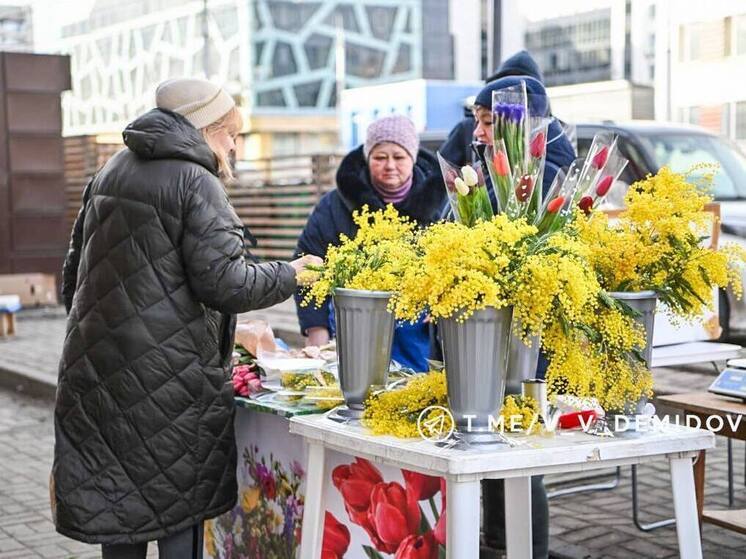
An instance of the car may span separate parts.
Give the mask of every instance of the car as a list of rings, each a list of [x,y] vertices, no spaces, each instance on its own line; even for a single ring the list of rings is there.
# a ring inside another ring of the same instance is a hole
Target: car
[[[644,121],[617,123],[607,121],[602,123],[581,123],[575,125],[578,153],[581,157],[586,155],[596,133],[607,132],[617,135],[620,153],[630,161],[618,179],[625,185],[629,185],[649,174],[654,174],[664,165],[676,172],[686,171],[696,164],[703,163],[717,164],[720,168],[713,181],[713,194],[721,209],[721,242],[733,241],[746,247],[746,157],[734,143],[698,126]],[[733,293],[721,291],[719,299],[719,314],[722,331],[721,339],[740,341],[746,333],[746,303],[737,300]],[[612,205],[621,206],[625,189],[617,186],[611,191],[616,194],[610,201]]]

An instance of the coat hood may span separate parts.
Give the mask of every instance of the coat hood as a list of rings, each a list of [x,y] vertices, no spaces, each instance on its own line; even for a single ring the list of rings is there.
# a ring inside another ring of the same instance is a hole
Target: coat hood
[[[402,214],[412,218],[422,225],[429,224],[438,220],[447,201],[447,194],[435,156],[426,150],[420,149],[414,166],[412,187],[408,195],[402,202],[393,205]],[[372,185],[368,166],[364,156],[362,145],[348,154],[341,163],[336,176],[338,192],[349,211],[355,211],[367,204],[371,210],[381,209],[386,206]]]
[[[492,108],[492,92],[519,85],[522,81],[525,82],[529,108],[531,114],[537,116],[548,116],[550,112],[549,99],[544,85],[536,79],[530,76],[506,76],[498,79],[487,84],[478,94],[475,99],[475,105]]]
[[[503,77],[510,76],[528,76],[534,78],[540,82],[544,81],[540,68],[535,60],[527,50],[521,50],[507,59],[496,69],[495,74],[485,80],[487,83]]]
[[[127,147],[141,158],[150,160],[159,159],[176,159],[190,161],[201,165],[217,176],[217,168],[215,156],[205,141],[201,133],[183,116],[167,110],[155,108],[151,110],[138,118],[126,127],[123,133],[124,142]]]

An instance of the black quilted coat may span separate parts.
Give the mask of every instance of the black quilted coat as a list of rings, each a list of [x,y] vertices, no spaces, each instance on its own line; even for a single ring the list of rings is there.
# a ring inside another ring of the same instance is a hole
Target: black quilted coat
[[[294,269],[287,263],[250,264],[244,260],[243,229],[216,174],[215,158],[198,131],[180,115],[154,109],[128,126],[123,135],[127,148],[114,155],[87,187],[64,267],[63,295],[69,314],[56,398],[52,506],[58,532],[89,543],[138,543],[174,533],[233,508],[236,500],[236,455],[233,426],[233,392],[229,377],[236,313],[273,305],[287,299],[296,289]]]

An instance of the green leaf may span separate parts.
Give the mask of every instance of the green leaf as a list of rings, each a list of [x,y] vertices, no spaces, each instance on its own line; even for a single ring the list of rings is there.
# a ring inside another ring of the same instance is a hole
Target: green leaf
[[[419,534],[424,534],[430,531],[431,527],[427,518],[423,511],[421,506],[418,505],[419,510],[420,508],[421,520],[419,530]]]
[[[384,559],[383,555],[381,555],[378,551],[367,545],[362,545],[363,549],[369,559]]]

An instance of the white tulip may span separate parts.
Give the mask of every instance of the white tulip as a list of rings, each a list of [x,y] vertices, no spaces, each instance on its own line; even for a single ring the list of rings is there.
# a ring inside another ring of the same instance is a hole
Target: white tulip
[[[476,171],[472,167],[467,165],[461,168],[461,171],[464,181],[468,187],[473,187],[477,186],[478,182],[478,175]]]
[[[454,181],[455,188],[459,194],[465,196],[469,194],[469,188],[465,182],[458,176]]]

